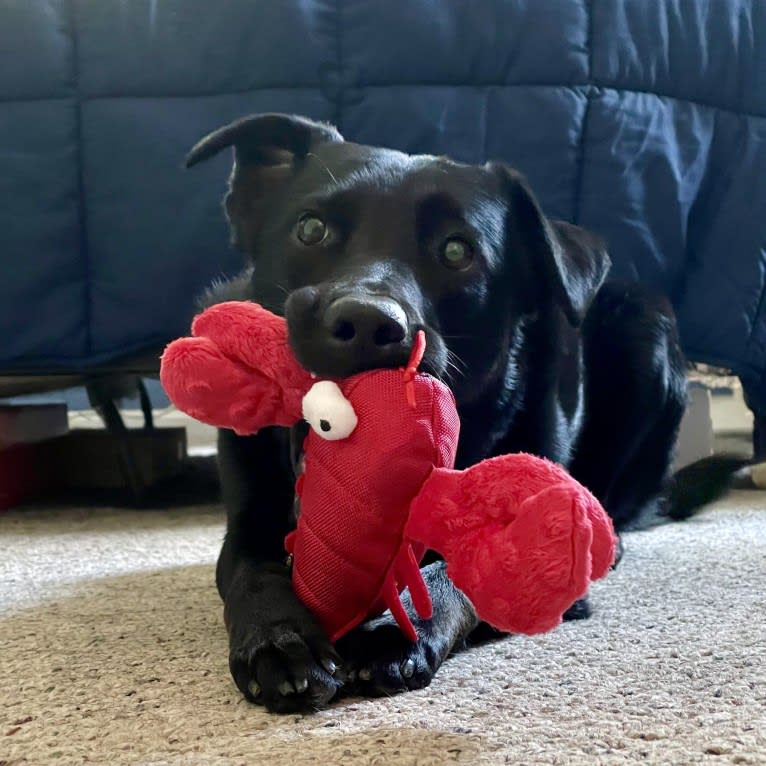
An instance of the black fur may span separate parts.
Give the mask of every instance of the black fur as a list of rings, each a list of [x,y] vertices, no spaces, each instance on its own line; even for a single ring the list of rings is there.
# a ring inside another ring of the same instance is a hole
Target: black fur
[[[447,380],[455,393],[463,423],[457,465],[464,467],[493,454],[526,450],[563,463],[601,499],[619,529],[627,527],[661,497],[686,399],[685,366],[670,305],[637,286],[604,282],[610,264],[603,243],[583,229],[546,218],[523,177],[503,165],[465,166],[446,160],[345,143],[334,128],[294,117],[271,115],[244,119],[203,139],[188,156],[189,165],[234,146],[235,163],[225,204],[234,243],[245,253],[249,266],[240,278],[213,288],[205,302],[249,298],[287,316],[292,347],[306,366],[321,374],[338,375],[406,360],[414,331],[425,328],[428,339],[427,370]],[[333,648],[292,591],[282,541],[292,522],[293,482],[288,435],[272,428],[248,439],[221,432],[219,456],[229,526],[216,573],[230,635],[230,663],[235,682],[247,697],[275,711],[307,710],[326,704],[341,687],[366,693],[387,693],[425,686],[449,653],[486,633],[465,597],[454,588],[439,561],[423,563],[436,610],[432,621],[414,620],[420,641],[407,645],[388,614],[361,627]],[[567,615],[573,619],[587,617],[590,607],[581,601]]]

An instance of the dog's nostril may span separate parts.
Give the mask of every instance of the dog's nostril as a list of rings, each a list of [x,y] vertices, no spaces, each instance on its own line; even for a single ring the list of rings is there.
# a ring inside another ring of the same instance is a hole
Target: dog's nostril
[[[374,341],[377,346],[383,346],[401,343],[405,338],[406,333],[404,327],[397,322],[392,321],[381,325],[375,332],[374,337]]]
[[[407,316],[402,306],[394,300],[371,295],[366,297],[344,296],[333,301],[327,308],[322,318],[324,337],[336,344],[340,343],[347,349],[353,347],[354,353],[381,352],[402,345],[408,334]],[[341,346],[333,345],[336,350]]]
[[[341,320],[336,325],[333,331],[333,337],[342,341],[350,341],[355,337],[356,333],[354,326],[352,323],[346,320]]]

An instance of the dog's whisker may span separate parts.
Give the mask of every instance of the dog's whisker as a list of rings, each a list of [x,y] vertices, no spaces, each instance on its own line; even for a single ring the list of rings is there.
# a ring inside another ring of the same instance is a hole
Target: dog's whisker
[[[467,367],[466,363],[454,352],[448,349],[447,354],[447,366],[464,376]]]
[[[276,288],[282,292],[287,296],[289,296],[290,292],[290,290],[284,286],[280,284],[275,282],[276,283],[273,283]]]
[[[467,366],[463,360],[453,351],[447,349],[447,354],[445,364],[445,369],[439,377],[446,384],[452,388],[459,378],[464,378],[466,374]]]
[[[337,185],[338,183],[337,178],[333,174],[328,167],[318,156],[311,152],[308,152],[306,156],[314,158],[322,167],[326,172],[333,182]]]
[[[462,360],[456,357],[452,358],[448,357],[447,364],[454,369],[460,371],[461,373],[465,373],[467,366]]]
[[[440,381],[446,385],[450,388],[453,388],[456,382],[455,377],[450,370],[445,370],[439,377]]]

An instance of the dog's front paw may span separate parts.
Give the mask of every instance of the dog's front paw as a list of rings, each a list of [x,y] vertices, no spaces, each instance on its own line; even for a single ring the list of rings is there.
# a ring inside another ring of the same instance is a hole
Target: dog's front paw
[[[366,696],[378,696],[424,688],[429,685],[447,653],[441,643],[431,634],[427,620],[416,624],[419,639],[414,643],[406,638],[392,617],[388,613],[359,627],[339,641],[336,646],[343,660],[347,676],[347,683],[344,692]]]
[[[587,596],[574,602],[566,611],[563,615],[563,621],[573,621],[589,619],[592,614],[592,609]]]
[[[337,693],[344,679],[340,658],[319,626],[309,614],[296,609],[296,614],[287,619],[252,621],[245,627],[234,626],[230,632],[230,647],[229,664],[234,681],[248,700],[263,705],[272,713],[312,712],[324,707]]]

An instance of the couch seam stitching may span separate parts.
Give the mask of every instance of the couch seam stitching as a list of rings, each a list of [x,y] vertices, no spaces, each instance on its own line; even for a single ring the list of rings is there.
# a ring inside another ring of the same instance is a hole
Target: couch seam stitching
[[[576,168],[573,193],[572,220],[574,224],[579,225],[581,217],[581,200],[584,186],[586,137],[588,121],[594,92],[593,74],[593,1],[586,3],[587,17],[586,39],[585,43],[587,54],[587,67],[585,93],[586,99],[581,121],[579,135],[576,147],[575,162]]]
[[[80,66],[76,0],[69,0],[69,19],[72,37],[72,70],[75,116],[74,132],[76,167],[76,179],[78,206],[78,228],[85,281],[85,299],[84,303],[85,325],[85,357],[91,356],[93,351],[92,323],[93,309],[93,296],[92,273],[88,232],[84,171],[84,151],[82,117],[82,107],[83,101],[80,86]]]

